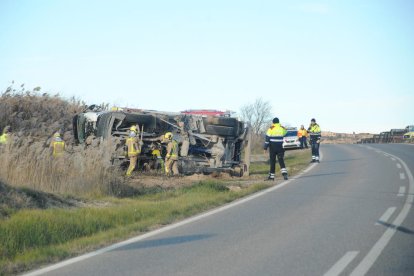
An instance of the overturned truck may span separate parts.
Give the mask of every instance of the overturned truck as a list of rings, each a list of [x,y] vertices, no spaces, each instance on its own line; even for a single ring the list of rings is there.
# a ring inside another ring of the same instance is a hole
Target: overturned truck
[[[139,169],[149,162],[154,158],[151,153],[154,146],[161,146],[165,132],[172,132],[180,147],[179,156],[179,171],[183,174],[222,172],[229,173],[234,176],[241,176],[249,174],[251,134],[249,125],[226,113],[207,111],[188,111],[176,113],[124,108],[109,111],[101,109],[95,106],[91,106],[73,118],[73,125],[75,140],[82,145],[90,139],[112,139],[116,144],[116,148],[112,158],[113,163],[120,163],[128,161],[125,155],[125,143],[130,127],[134,125],[138,127],[142,145],[141,153],[138,158]]]

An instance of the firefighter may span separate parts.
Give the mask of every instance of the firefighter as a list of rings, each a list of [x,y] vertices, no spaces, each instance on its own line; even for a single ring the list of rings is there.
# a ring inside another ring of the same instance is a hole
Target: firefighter
[[[6,126],[3,130],[2,135],[0,135],[0,144],[7,144],[9,136],[10,126]]]
[[[319,125],[317,124],[315,118],[311,119],[311,123],[308,129],[308,130],[310,137],[310,141],[312,153],[312,158],[311,163],[315,162],[319,163],[320,162],[319,157],[319,150],[321,135],[321,130]]]
[[[161,152],[161,146],[160,144],[156,144],[152,146],[152,150],[151,153],[154,163],[154,169],[158,171],[158,170],[160,166],[161,170],[165,170],[164,165],[164,160],[162,159]]]
[[[65,148],[65,142],[63,141],[59,132],[56,132],[53,136],[53,138],[51,142],[50,147],[52,151],[52,156],[56,158],[60,157],[64,154]]]
[[[129,166],[127,170],[126,176],[129,177],[132,173],[136,166],[139,153],[141,152],[140,147],[137,134],[138,134],[138,130],[136,126],[131,126],[129,136],[126,141],[127,150],[127,154],[129,158]]]
[[[308,133],[306,129],[305,130],[304,125],[301,125],[301,127],[299,131],[298,130],[298,135],[300,143],[300,148],[302,149],[305,148],[303,147],[308,148],[307,139]]]
[[[264,146],[264,152],[266,153],[268,148],[270,148],[269,154],[270,160],[270,170],[269,175],[267,180],[272,180],[272,182],[275,178],[276,156],[279,163],[281,169],[281,173],[286,181],[288,178],[287,170],[285,166],[284,159],[283,137],[287,134],[287,130],[282,126],[280,124],[278,118],[274,118],[272,126],[268,129],[266,134]]]
[[[171,132],[167,132],[164,136],[165,141],[168,143],[167,148],[165,160],[165,171],[167,176],[170,176],[171,174],[175,175],[179,175],[178,166],[178,155],[179,149],[177,141],[176,142],[173,138],[173,134]]]

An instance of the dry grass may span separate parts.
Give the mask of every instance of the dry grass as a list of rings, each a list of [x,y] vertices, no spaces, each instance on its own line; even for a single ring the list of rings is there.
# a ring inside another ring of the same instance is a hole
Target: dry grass
[[[50,149],[45,143],[24,138],[16,139],[1,149],[0,160],[0,180],[13,187],[24,187],[39,191],[62,194],[103,196],[114,193],[113,187],[119,186],[118,183],[123,181],[122,180],[114,167],[110,164],[112,148],[111,141],[106,141],[97,147],[92,147],[85,149],[76,147],[68,149],[74,151],[70,153],[65,152],[65,155],[58,158],[53,158]]]
[[[11,126],[11,137],[8,144],[0,148],[0,180],[11,187],[26,187],[38,191],[63,194],[84,195],[106,195],[114,193],[113,187],[119,187],[119,174],[114,173],[115,169],[110,165],[111,154],[114,150],[110,140],[97,146],[86,148],[73,146],[72,121],[74,115],[82,111],[84,106],[81,102],[74,99],[66,100],[57,95],[51,96],[46,93],[40,94],[38,87],[32,91],[26,91],[23,87],[18,91],[10,87],[0,96],[0,131],[7,125]],[[49,146],[50,138],[56,131],[60,131],[67,145],[67,152],[60,158],[53,158]]]
[[[71,142],[72,119],[75,114],[80,112],[84,107],[84,103],[73,98],[66,100],[57,95],[52,96],[47,93],[40,94],[37,88],[32,91],[25,90],[23,87],[19,91],[10,87],[0,95],[0,132],[7,125],[11,126],[11,131],[19,136],[30,136],[34,138],[40,138],[49,137],[55,132],[60,130],[64,135],[66,141]]]

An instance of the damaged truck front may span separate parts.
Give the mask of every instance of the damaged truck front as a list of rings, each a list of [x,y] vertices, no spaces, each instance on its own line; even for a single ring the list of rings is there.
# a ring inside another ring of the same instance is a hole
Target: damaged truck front
[[[216,116],[197,114],[164,112],[148,110],[129,109],[125,108],[112,111],[103,111],[92,106],[74,117],[73,122],[74,135],[77,142],[82,144],[91,139],[111,139],[117,144],[116,150],[113,154],[113,161],[126,161],[125,150],[125,142],[131,126],[136,125],[140,131],[139,136],[143,142],[141,153],[138,159],[139,168],[143,169],[144,164],[153,158],[151,152],[155,145],[161,145],[165,132],[172,132],[180,147],[179,158],[179,171],[183,174],[225,172],[235,176],[249,175],[251,134],[249,126],[236,118],[225,116]]]

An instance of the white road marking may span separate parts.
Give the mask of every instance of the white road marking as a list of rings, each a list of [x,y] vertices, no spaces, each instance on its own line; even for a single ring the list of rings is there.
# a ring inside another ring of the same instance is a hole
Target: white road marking
[[[396,207],[392,207],[388,208],[385,212],[379,219],[380,222],[388,222],[389,219],[395,211],[396,209]],[[376,222],[375,225],[382,225],[378,222]]]
[[[397,196],[404,196],[405,194],[406,188],[403,186],[401,186],[399,190],[399,194],[398,192]]]
[[[414,178],[410,170],[404,161],[396,156],[392,155],[395,158],[401,163],[405,170],[408,177],[409,183],[409,191],[402,209],[396,218],[393,222],[393,227],[388,227],[387,229],[381,237],[375,244],[368,253],[350,275],[353,276],[365,275],[373,265],[396,232],[398,227],[403,223],[409,212],[414,201]]]
[[[396,161],[396,159],[392,157],[391,160]]]
[[[22,276],[36,276],[82,261],[108,252],[127,245],[132,244],[145,239],[191,223],[202,219],[247,202],[264,195],[272,192],[285,186],[294,180],[298,178],[318,165],[318,163],[314,163],[305,170],[297,175],[277,185],[262,191],[220,207],[217,208],[184,220],[158,229],[132,238],[109,246],[80,256],[76,257],[51,265],[44,268],[23,274]],[[320,160],[322,161],[323,157],[322,152],[320,154]]]
[[[400,179],[403,180],[406,178],[404,173],[400,173]]]
[[[330,268],[324,275],[325,276],[336,276],[340,274],[357,255],[358,255],[359,251],[349,251]]]
[[[388,158],[389,154],[383,152],[384,156],[387,156]]]
[[[401,164],[398,163],[396,164],[397,168],[401,169],[401,167],[402,169]]]

